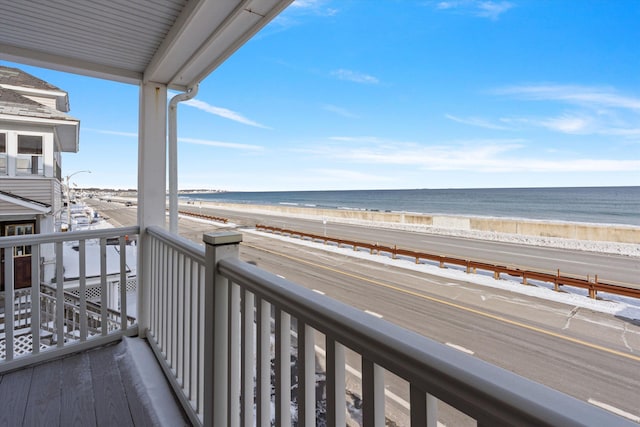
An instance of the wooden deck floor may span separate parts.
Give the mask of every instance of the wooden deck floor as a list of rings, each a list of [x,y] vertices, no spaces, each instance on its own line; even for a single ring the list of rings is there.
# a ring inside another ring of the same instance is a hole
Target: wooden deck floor
[[[153,426],[165,424],[153,410],[149,399],[153,399],[141,386],[136,372],[131,372],[131,363],[125,359],[131,356],[123,350],[124,342],[90,350],[85,352],[6,374],[0,376],[0,426]],[[183,416],[183,425],[190,425]]]

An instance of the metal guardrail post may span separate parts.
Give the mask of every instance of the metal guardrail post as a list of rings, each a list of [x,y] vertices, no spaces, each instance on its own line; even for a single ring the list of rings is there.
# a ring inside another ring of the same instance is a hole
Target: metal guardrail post
[[[228,357],[229,345],[228,338],[229,322],[228,317],[229,281],[217,273],[217,265],[220,260],[227,258],[238,258],[239,244],[242,240],[242,234],[234,232],[223,232],[221,233],[207,233],[202,237],[206,247],[205,251],[206,267],[205,279],[204,302],[205,311],[204,316],[204,388],[203,423],[204,427],[211,427],[215,425],[226,426],[228,422],[228,386],[230,379],[228,369]],[[240,379],[232,378],[234,382]]]

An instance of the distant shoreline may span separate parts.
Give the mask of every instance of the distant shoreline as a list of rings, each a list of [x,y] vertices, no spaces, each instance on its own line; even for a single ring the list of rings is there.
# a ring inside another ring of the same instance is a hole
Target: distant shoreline
[[[478,218],[498,218],[508,220],[523,220],[594,224],[601,225],[621,225],[640,226],[640,186],[623,187],[570,187],[517,189],[513,188],[500,189],[404,190],[296,191],[272,192],[234,192],[181,194],[179,198],[186,200],[255,205],[358,211],[448,216],[458,216]]]
[[[405,223],[401,222],[402,213],[396,213],[308,208],[285,206],[237,204],[214,201],[193,200],[188,202],[183,199],[180,203],[180,210],[196,211],[201,208],[271,215],[284,218],[295,217],[332,222],[451,236],[538,246],[640,257],[640,226],[590,224],[577,222],[562,222],[482,217],[470,217],[447,215],[429,215],[404,213]],[[136,202],[136,197],[115,196],[110,198],[114,203]],[[487,228],[487,224],[502,225],[502,230]],[[472,228],[482,224],[484,227]],[[579,232],[587,235],[575,234]]]

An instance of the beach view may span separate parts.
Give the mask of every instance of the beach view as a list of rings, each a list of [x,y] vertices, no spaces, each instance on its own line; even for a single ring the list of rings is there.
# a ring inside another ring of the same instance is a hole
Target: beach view
[[[640,424],[640,85],[637,49],[639,6],[635,1],[542,3],[517,0],[392,1],[282,0],[188,0],[115,1],[108,7],[83,1],[23,3],[0,2],[0,426],[66,425],[241,426],[631,426]]]

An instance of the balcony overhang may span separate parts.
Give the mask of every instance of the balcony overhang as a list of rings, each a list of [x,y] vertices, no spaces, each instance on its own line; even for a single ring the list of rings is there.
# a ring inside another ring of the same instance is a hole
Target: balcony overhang
[[[80,124],[78,120],[49,118],[44,118],[41,116],[35,116],[8,114],[3,114],[2,104],[0,107],[0,121],[25,124],[30,124],[40,126],[51,126],[54,130],[56,138],[59,143],[58,151],[76,153],[79,149],[79,132]],[[42,106],[42,109],[47,108]]]
[[[120,0],[107,3],[72,0],[64,2],[20,2],[0,0],[0,59],[127,83],[157,82],[180,91],[202,80],[293,1],[291,0],[180,0],[133,2]]]

